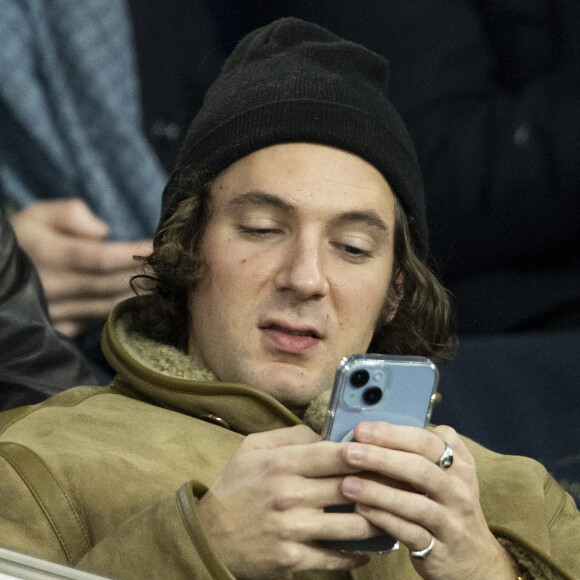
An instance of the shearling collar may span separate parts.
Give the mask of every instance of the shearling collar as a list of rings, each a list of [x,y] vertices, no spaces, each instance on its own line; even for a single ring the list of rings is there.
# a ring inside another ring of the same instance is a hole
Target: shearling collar
[[[128,329],[128,316],[124,315],[117,320],[115,328],[119,342],[136,361],[154,371],[176,378],[200,382],[208,382],[217,381],[215,375],[201,366],[188,354],[175,347],[159,343],[143,335]]]
[[[299,418],[272,397],[248,385],[220,383],[212,372],[204,368],[190,356],[177,348],[159,343],[128,329],[128,314],[135,301],[131,299],[120,304],[110,315],[103,333],[103,350],[110,363],[118,373],[115,379],[115,387],[120,390],[169,408],[201,417],[218,416],[225,419],[226,423],[236,430],[246,433],[256,430],[260,431],[302,422]],[[305,412],[303,421],[316,431],[320,433],[330,395],[330,389],[314,399]]]

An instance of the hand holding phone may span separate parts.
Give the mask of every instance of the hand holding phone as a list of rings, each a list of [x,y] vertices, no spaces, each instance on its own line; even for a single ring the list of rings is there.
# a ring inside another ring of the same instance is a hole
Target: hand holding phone
[[[322,439],[339,442],[353,440],[353,431],[356,425],[363,421],[379,421],[423,428],[428,424],[435,398],[438,379],[438,370],[434,363],[426,357],[404,356],[392,356],[373,354],[356,354],[344,358],[338,367],[322,433]],[[398,541],[387,533],[363,540],[357,541],[320,541],[321,546],[332,549],[364,552],[369,551],[386,553],[398,548]],[[353,511],[354,505],[327,506],[327,512]]]

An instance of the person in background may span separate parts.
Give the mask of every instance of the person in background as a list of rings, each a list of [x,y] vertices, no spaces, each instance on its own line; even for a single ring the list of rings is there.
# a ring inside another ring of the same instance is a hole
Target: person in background
[[[423,429],[363,421],[355,429],[355,442],[321,442],[319,432],[337,364],[345,355],[366,351],[446,359],[453,349],[449,296],[427,266],[428,238],[421,175],[411,139],[387,96],[387,63],[381,56],[315,25],[294,18],[278,20],[245,36],[229,57],[189,129],[175,170],[166,187],[143,294],[118,305],[109,317],[103,336],[104,352],[119,373],[108,387],[70,389],[39,405],[0,413],[0,495],[12,500],[0,503],[0,537],[9,548],[115,578],[307,578],[488,579],[545,578],[570,580],[580,574],[580,515],[573,501],[537,461],[496,454],[463,437],[448,425]],[[318,540],[366,539],[384,531],[399,539],[401,547],[388,555],[351,553],[323,548]],[[355,503],[351,513],[327,513],[324,506]]]
[[[0,30],[3,40],[0,56],[0,190],[5,194],[5,206],[21,246],[35,263],[46,292],[51,318],[57,330],[74,338],[93,363],[100,382],[107,383],[112,373],[100,350],[100,331],[105,317],[114,305],[129,295],[127,280],[138,271],[133,256],[147,251],[159,217],[159,197],[181,138],[179,127],[187,122],[162,115],[149,125],[148,111],[153,100],[159,116],[171,109],[188,115],[201,104],[201,98],[220,63],[211,34],[211,19],[200,2],[176,2],[157,10],[154,2],[103,2],[99,0],[5,1],[0,7]],[[157,81],[174,74],[172,89],[163,84],[152,87],[150,70],[157,70]],[[191,41],[178,31],[194,22],[201,32]],[[164,31],[174,29],[170,42],[159,42],[153,31],[156,26]],[[183,52],[183,58],[171,60],[168,46]]]

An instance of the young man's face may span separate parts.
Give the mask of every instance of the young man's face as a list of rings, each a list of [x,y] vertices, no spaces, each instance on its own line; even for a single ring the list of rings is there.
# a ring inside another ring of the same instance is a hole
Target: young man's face
[[[355,155],[327,146],[303,143],[292,143],[268,147],[242,158],[220,174],[211,187],[212,211],[202,243],[202,252],[208,267],[206,274],[189,298],[192,327],[189,352],[223,381],[248,383],[292,406],[304,406],[317,394],[331,386],[336,366],[344,355],[366,351],[385,303],[393,267],[394,199],[387,181],[373,166]]]

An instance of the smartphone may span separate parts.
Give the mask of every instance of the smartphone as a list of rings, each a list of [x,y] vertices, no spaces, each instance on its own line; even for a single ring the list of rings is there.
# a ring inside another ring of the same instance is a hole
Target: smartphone
[[[379,421],[423,428],[428,425],[436,394],[439,375],[436,365],[427,357],[369,354],[355,354],[344,358],[338,366],[322,432],[322,439],[339,442],[354,440],[353,431],[356,425],[363,421]],[[398,541],[387,533],[359,541],[320,541],[320,545],[331,549],[364,552],[377,552],[386,553],[399,548]],[[328,512],[353,511],[355,505],[338,505],[325,508]]]

